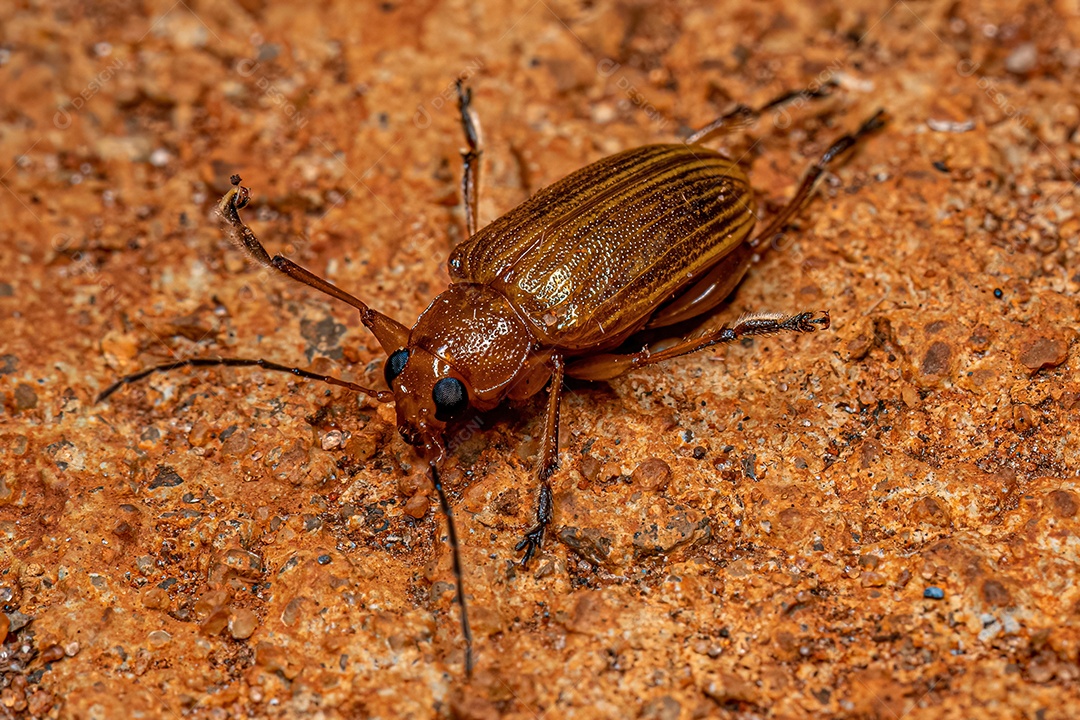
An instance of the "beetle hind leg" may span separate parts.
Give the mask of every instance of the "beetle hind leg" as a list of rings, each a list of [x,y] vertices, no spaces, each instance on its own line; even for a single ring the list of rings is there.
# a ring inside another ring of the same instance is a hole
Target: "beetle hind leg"
[[[829,328],[830,314],[826,311],[808,311],[789,316],[773,313],[759,313],[744,315],[732,324],[727,324],[698,336],[683,339],[670,346],[655,352],[647,347],[637,353],[621,354],[609,353],[583,358],[569,364],[566,369],[566,376],[593,381],[609,380],[620,376],[632,370],[661,362],[701,350],[714,345],[735,342],[746,337],[791,332],[805,333]]]
[[[550,478],[558,466],[558,443],[560,410],[565,368],[565,362],[561,355],[552,355],[553,367],[549,393],[544,435],[538,470],[539,485],[535,524],[528,530],[514,549],[519,552],[523,551],[521,562],[522,567],[526,566],[535,553],[541,549],[546,529],[553,517],[553,499]]]
[[[785,228],[804,205],[813,191],[817,181],[833,161],[853,147],[865,136],[883,127],[885,122],[885,110],[879,110],[863,123],[855,132],[844,135],[837,139],[810,168],[793,197],[763,231],[749,242],[751,247],[758,248],[763,241],[771,243],[774,237]]]

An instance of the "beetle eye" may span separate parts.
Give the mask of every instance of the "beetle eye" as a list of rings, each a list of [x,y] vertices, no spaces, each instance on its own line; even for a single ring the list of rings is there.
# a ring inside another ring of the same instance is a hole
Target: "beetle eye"
[[[445,422],[461,412],[468,407],[468,400],[466,388],[462,382],[455,378],[443,378],[435,384],[432,394],[436,409],[436,419]]]
[[[409,349],[399,349],[390,355],[385,364],[384,369],[384,374],[387,385],[391,384],[395,378],[399,376],[404,369],[409,357]]]

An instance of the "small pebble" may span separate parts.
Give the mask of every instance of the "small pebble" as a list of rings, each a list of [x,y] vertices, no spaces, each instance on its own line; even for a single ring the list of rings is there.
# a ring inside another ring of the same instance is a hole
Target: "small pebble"
[[[241,608],[234,608],[228,622],[228,627],[230,634],[234,639],[241,640],[251,637],[258,624],[258,618],[252,611]]]
[[[151,645],[156,646],[162,646],[170,642],[172,638],[168,631],[158,630],[148,634],[148,639]]]
[[[321,445],[323,450],[330,451],[341,447],[344,445],[342,432],[338,430],[332,430],[323,436]]]
[[[191,430],[188,435],[188,442],[195,447],[202,447],[209,441],[211,430],[210,426],[206,422],[199,420],[194,423]]]
[[[158,465],[156,474],[149,484],[149,489],[154,490],[163,487],[176,487],[184,482],[183,478],[170,466],[166,465]]]
[[[168,593],[159,587],[151,587],[142,594],[142,602],[143,606],[149,609],[165,609],[169,607],[170,601]]]
[[[1063,519],[1068,519],[1076,516],[1080,506],[1075,495],[1070,491],[1061,489],[1057,489],[1050,492],[1047,496],[1045,502],[1050,511],[1057,517]]]
[[[1034,372],[1044,368],[1055,367],[1064,363],[1067,357],[1068,347],[1064,341],[1058,338],[1039,337],[1033,342],[1026,344],[1020,352],[1019,357],[1020,362],[1030,370]]]
[[[589,482],[595,482],[599,475],[602,465],[598,459],[590,455],[586,455],[579,463],[579,469],[584,479]]]
[[[975,129],[975,122],[971,120],[960,122],[931,118],[926,121],[928,126],[936,132],[964,133]]]
[[[849,340],[847,344],[847,360],[852,361],[862,360],[870,351],[873,347],[875,341],[867,334],[863,333]]]
[[[32,409],[37,407],[38,397],[32,386],[26,383],[21,383],[16,386],[14,393],[14,407],[17,412]]]
[[[52,645],[41,652],[39,659],[46,664],[55,662],[65,657],[64,649],[59,645]]]
[[[33,619],[33,617],[23,613],[20,611],[16,610],[5,614],[10,624],[9,632],[16,632],[30,623]]]
[[[54,697],[49,693],[42,690],[38,690],[30,695],[27,701],[27,709],[33,717],[43,717],[51,710],[54,703]]]
[[[171,157],[170,153],[163,148],[158,148],[152,152],[149,159],[151,164],[157,167],[163,167],[167,165]]]
[[[672,471],[666,462],[658,458],[649,458],[640,464],[633,472],[631,476],[631,482],[644,490],[661,491],[666,488],[672,478]]]
[[[252,552],[237,548],[232,548],[226,552],[222,558],[222,563],[229,568],[236,571],[240,577],[254,578],[260,576],[263,570],[263,562],[261,556]]]
[[[195,604],[193,609],[197,616],[205,618],[225,606],[229,599],[228,593],[223,590],[212,590],[202,595]]]
[[[208,636],[217,636],[227,627],[230,617],[226,608],[218,608],[200,623],[200,630]]]
[[[944,599],[945,595],[944,590],[936,586],[931,586],[924,589],[923,597],[927,599],[940,600]]]
[[[374,456],[378,449],[377,437],[369,433],[354,436],[346,443],[345,450],[350,457],[356,462],[365,462],[373,456]]]
[[[427,513],[430,506],[430,501],[427,495],[423,494],[418,494],[413,496],[405,503],[404,510],[405,514],[415,519],[422,519]]]
[[[1018,74],[1025,74],[1033,70],[1037,64],[1038,55],[1036,46],[1032,43],[1025,43],[1016,47],[1005,59],[1005,67],[1010,72]]]
[[[952,348],[948,343],[941,341],[937,341],[932,343],[926,352],[922,362],[921,368],[923,375],[947,375],[950,369],[950,361],[952,354]]]
[[[419,493],[433,490],[429,477],[425,472],[419,472],[401,477],[397,484],[398,492],[403,496],[410,498]],[[443,482],[447,482],[444,477]]]

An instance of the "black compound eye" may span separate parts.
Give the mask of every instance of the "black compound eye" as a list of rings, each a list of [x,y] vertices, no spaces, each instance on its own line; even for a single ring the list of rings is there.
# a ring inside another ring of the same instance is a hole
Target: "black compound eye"
[[[408,349],[400,349],[391,354],[386,361],[384,368],[384,374],[387,385],[391,385],[394,379],[399,376],[404,369],[409,359],[409,353]]]
[[[432,394],[436,410],[436,419],[444,422],[457,415],[468,407],[468,400],[466,388],[462,382],[455,378],[443,378],[435,384]]]

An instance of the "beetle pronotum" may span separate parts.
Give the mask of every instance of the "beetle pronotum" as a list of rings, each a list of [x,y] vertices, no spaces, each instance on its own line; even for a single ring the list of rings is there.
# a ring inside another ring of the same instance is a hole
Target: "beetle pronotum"
[[[469,92],[458,83],[459,109],[466,142],[462,188],[468,236],[449,257],[450,286],[433,301],[410,329],[282,256],[271,256],[238,214],[251,197],[237,175],[218,207],[235,242],[255,261],[352,306],[388,355],[383,371],[390,390],[377,390],[336,378],[261,360],[237,358],[193,358],[151,367],[119,379],[98,396],[100,402],[121,387],[155,373],[188,366],[256,366],[344,387],[384,403],[395,402],[399,434],[424,454],[448,526],[468,673],[474,663],[455,524],[438,470],[446,451],[442,432],[468,409],[488,411],[507,399],[524,399],[549,386],[544,436],[537,468],[538,491],[536,521],[517,546],[525,565],[540,547],[552,515],[551,477],[558,464],[558,423],[564,379],[608,380],[635,369],[744,337],[782,332],[808,332],[829,327],[828,311],[752,315],[654,349],[634,342],[637,335],[706,315],[731,294],[756,257],[802,206],[827,166],[861,137],[883,125],[881,110],[851,134],[840,137],[811,167],[792,199],[758,236],[750,237],[756,218],[750,183],[738,164],[699,143],[711,135],[741,127],[787,101],[823,96],[829,87],[786,94],[756,110],[740,106],[690,136],[685,143],[644,146],[604,158],[548,186],[483,229],[477,230],[477,192],[481,142]]]

